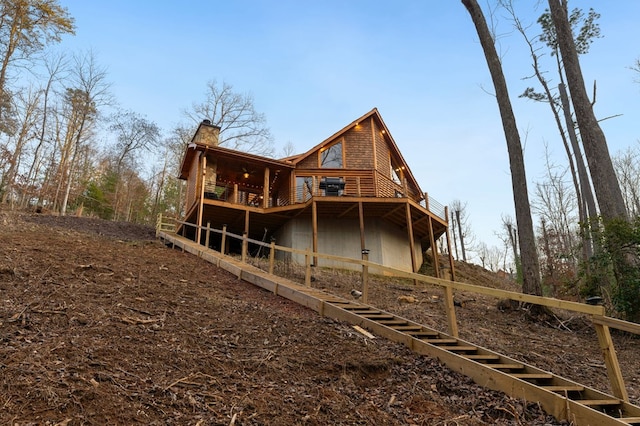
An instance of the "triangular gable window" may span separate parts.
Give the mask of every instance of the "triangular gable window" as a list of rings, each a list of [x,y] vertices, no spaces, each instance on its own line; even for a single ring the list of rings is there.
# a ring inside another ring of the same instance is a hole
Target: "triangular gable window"
[[[343,168],[343,142],[339,142],[327,147],[321,149],[319,153],[319,160],[321,168]]]

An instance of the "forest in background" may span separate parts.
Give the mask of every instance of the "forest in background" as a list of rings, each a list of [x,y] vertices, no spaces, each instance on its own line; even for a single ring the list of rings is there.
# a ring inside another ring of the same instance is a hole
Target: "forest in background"
[[[159,213],[180,218],[182,211],[183,184],[177,177],[183,152],[198,123],[205,117],[221,127],[221,144],[230,148],[270,156],[286,156],[294,153],[290,144],[284,146],[278,155],[264,115],[256,111],[251,95],[237,92],[230,83],[213,80],[203,83],[203,97],[185,110],[182,124],[165,131],[145,116],[144,112],[122,109],[112,94],[107,67],[93,51],[64,53],[64,38],[73,35],[76,29],[73,17],[55,0],[0,0],[0,201],[12,208],[35,209],[60,215],[81,214],[112,220],[151,224]],[[567,163],[548,162],[546,178],[529,189],[535,234],[535,256],[538,261],[543,290],[547,295],[578,297],[603,296],[612,307],[637,317],[639,309],[632,306],[639,298],[640,278],[632,274],[624,288],[617,284],[626,272],[615,266],[615,254],[607,247],[624,247],[629,250],[616,256],[637,255],[640,236],[638,221],[640,210],[640,143],[611,156],[629,225],[605,228],[598,223],[603,213],[594,194],[588,165],[583,162],[581,130],[571,106],[571,94],[564,93],[562,87],[550,87],[544,76],[553,70],[564,81],[565,68],[550,12],[541,16],[535,29],[522,25],[506,0],[495,4],[510,13],[514,27],[530,47],[536,84],[520,95],[547,105],[557,118],[559,137],[567,150]],[[503,242],[502,247],[490,247],[473,237],[472,218],[466,214],[464,201],[454,200],[450,206],[454,256],[460,260],[477,259],[486,269],[507,271],[522,280],[522,257],[531,258],[521,252],[521,233],[516,219],[503,216],[504,228],[498,232]],[[578,54],[588,54],[589,46],[600,37],[597,12],[574,9],[565,13],[572,29]],[[542,68],[542,56],[552,60],[549,69]],[[640,72],[640,63],[634,63],[631,68]]]

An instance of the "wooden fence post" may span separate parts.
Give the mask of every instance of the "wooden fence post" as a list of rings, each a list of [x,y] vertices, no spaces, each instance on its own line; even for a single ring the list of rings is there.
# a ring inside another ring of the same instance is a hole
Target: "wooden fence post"
[[[454,337],[458,339],[459,334],[456,317],[453,290],[451,286],[447,285],[445,287],[445,306],[447,317],[449,334]]]
[[[221,241],[220,253],[224,255],[226,250],[226,235],[227,225],[225,224],[223,225]]]
[[[368,265],[364,264],[362,266],[362,300],[364,304],[368,303]],[[368,261],[368,255],[370,251],[369,249],[362,249],[362,258],[364,261]]]
[[[612,390],[614,396],[626,402],[629,402],[629,397],[626,389],[612,339],[610,333],[609,326],[597,323],[594,324],[600,347],[604,357],[606,367]]]
[[[241,261],[246,264],[247,254],[248,244],[247,237],[247,231],[243,232],[242,242]]]
[[[311,287],[311,255],[310,248],[307,248],[305,255],[305,286],[310,287]]]
[[[269,274],[273,275],[274,271],[275,255],[275,238],[271,237],[270,253],[269,258]]]
[[[158,216],[156,226],[156,238],[160,237],[159,236],[159,233],[161,229],[162,225],[162,213],[159,213]]]

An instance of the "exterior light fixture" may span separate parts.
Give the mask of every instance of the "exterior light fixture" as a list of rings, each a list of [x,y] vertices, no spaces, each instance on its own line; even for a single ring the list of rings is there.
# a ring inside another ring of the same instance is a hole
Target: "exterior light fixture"
[[[249,178],[249,174],[248,172],[244,172],[243,176],[245,179]]]

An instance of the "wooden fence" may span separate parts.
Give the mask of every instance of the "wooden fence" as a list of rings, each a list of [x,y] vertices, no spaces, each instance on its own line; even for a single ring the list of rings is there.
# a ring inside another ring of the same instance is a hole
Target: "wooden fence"
[[[268,243],[248,238],[247,235],[239,235],[227,232],[226,227],[222,229],[212,229],[209,225],[200,227],[191,223],[174,220],[165,222],[160,214],[156,230],[157,236],[161,231],[174,232],[182,225],[182,235],[186,235],[186,227],[193,227],[205,233],[204,243],[205,247],[210,247],[211,234],[219,234],[221,238],[221,253],[226,254],[224,249],[230,239],[236,239],[241,242],[241,261],[247,264],[249,243],[268,250],[268,273],[274,275],[277,252],[304,254],[304,285],[311,287],[312,273],[314,258],[322,258],[344,263],[360,265],[362,282],[362,301],[367,304],[369,281],[369,269],[372,268],[390,278],[394,277],[412,280],[417,285],[435,285],[443,288],[445,295],[444,299],[449,335],[458,338],[458,329],[454,301],[454,290],[462,291],[490,296],[500,299],[506,299],[589,315],[593,323],[604,359],[613,395],[624,401],[629,402],[628,396],[610,332],[610,327],[640,336],[640,324],[625,321],[605,316],[605,307],[532,295],[452,281],[404,271],[368,261],[366,250],[362,254],[362,259],[349,258],[316,252],[312,252],[309,248],[302,250],[276,245],[274,240]]]

